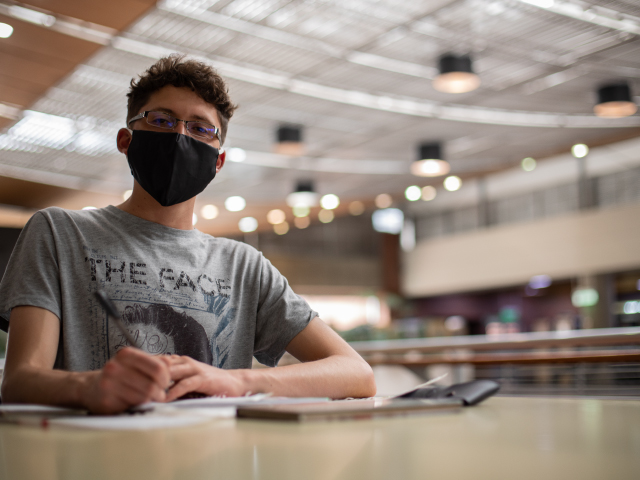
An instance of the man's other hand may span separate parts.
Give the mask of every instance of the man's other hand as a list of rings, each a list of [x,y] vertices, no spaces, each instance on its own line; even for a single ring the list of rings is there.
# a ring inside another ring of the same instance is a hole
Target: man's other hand
[[[166,358],[170,364],[171,379],[175,382],[167,394],[166,401],[171,401],[179,398],[188,393],[200,393],[208,396],[223,395],[231,397],[244,395],[246,392],[240,374],[241,370],[223,370],[185,356],[172,355]]]

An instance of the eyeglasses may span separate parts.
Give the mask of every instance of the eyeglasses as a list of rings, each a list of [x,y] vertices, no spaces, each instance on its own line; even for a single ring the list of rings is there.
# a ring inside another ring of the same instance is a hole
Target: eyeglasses
[[[144,111],[130,119],[128,125],[144,117],[149,125],[160,128],[170,130],[175,130],[179,122],[183,122],[188,133],[194,137],[212,140],[217,137],[221,146],[222,144],[219,129],[213,125],[199,121],[188,121],[179,119],[166,113],[155,111]]]

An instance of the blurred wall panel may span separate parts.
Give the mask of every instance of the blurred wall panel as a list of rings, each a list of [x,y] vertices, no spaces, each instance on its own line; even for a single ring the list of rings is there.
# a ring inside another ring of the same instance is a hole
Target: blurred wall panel
[[[402,288],[406,296],[415,297],[484,289],[527,283],[533,275],[546,274],[556,279],[619,270],[626,270],[640,266],[640,221],[640,203],[596,211],[590,211],[523,224],[500,227],[420,242],[414,251],[405,254],[403,258]]]

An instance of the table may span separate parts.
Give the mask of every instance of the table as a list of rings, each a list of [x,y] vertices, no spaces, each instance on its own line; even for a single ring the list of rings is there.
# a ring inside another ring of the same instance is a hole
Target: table
[[[31,428],[0,424],[0,479],[20,479],[214,479],[492,479],[580,479],[640,479],[640,400],[605,400],[585,398],[547,398],[495,397],[478,406],[447,414],[314,424],[291,424],[268,421],[221,419],[193,427],[176,429],[118,432]]]

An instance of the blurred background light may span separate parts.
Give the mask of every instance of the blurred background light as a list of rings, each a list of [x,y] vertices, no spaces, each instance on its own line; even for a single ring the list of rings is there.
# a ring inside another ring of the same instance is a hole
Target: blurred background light
[[[253,217],[242,217],[238,223],[238,227],[242,232],[247,233],[252,232],[256,230],[258,226],[258,220]]]
[[[460,189],[462,184],[461,179],[457,176],[450,176],[445,179],[443,184],[445,189],[451,192],[456,191]]]
[[[349,209],[349,213],[354,216],[358,216],[365,212],[365,206],[363,202],[359,201],[354,201],[349,204],[348,209]]]
[[[274,210],[270,210],[267,214],[267,220],[270,224],[275,225],[279,224],[285,221],[286,220],[286,216],[285,212],[280,209],[272,209]]]
[[[289,230],[289,225],[287,221],[285,221],[281,223],[273,226],[273,228],[274,232],[278,235],[282,235],[286,234]]]
[[[584,144],[576,144],[574,145],[573,145],[571,150],[572,154],[575,158],[582,158],[586,156],[588,154],[589,150],[588,146]]]
[[[640,313],[640,301],[628,301],[624,303],[623,309],[623,313],[628,315],[638,313]]]
[[[90,206],[86,206],[81,209],[83,210],[96,210],[97,208],[98,207]]]
[[[334,218],[334,214],[332,210],[323,209],[319,211],[318,216],[319,221],[323,223],[330,223]]]
[[[202,217],[208,220],[214,219],[218,216],[219,212],[219,210],[216,206],[211,204],[206,204],[208,205],[204,205],[201,209],[201,213]]]
[[[197,223],[198,222],[198,218],[196,214],[194,212],[192,215],[192,224],[194,227]]]
[[[402,229],[400,233],[400,245],[403,251],[409,252],[415,249],[416,243],[416,232],[415,223],[413,220],[405,218]]]
[[[373,326],[380,326],[389,322],[389,313],[386,305],[373,295],[362,296],[352,295],[309,295],[303,294],[302,296],[309,304],[313,309],[322,312],[322,320],[338,331],[343,331],[366,325]]]
[[[594,306],[598,303],[599,299],[599,294],[595,289],[591,288],[576,288],[572,294],[571,299],[572,304],[576,307],[581,308]]]
[[[450,172],[450,164],[443,159],[441,145],[439,142],[423,143],[418,147],[418,160],[413,162],[411,166],[411,172],[413,175],[425,177],[434,177],[444,175]]]
[[[12,35],[13,31],[13,27],[11,25],[4,23],[0,23],[0,38],[8,38]]]
[[[132,190],[130,189],[131,190],[126,190],[123,194],[123,199],[126,201],[132,194]]]
[[[610,84],[600,87],[597,92],[598,102],[594,108],[594,112],[598,117],[615,118],[620,118],[630,116],[636,113],[638,109],[632,98],[631,91],[628,82],[621,82]]]
[[[531,157],[527,157],[522,160],[521,165],[522,169],[527,172],[533,171],[536,167],[536,160]]]
[[[240,163],[245,161],[247,156],[245,150],[241,148],[233,147],[235,148],[230,148],[227,154],[227,157],[229,161],[233,162]]]
[[[416,201],[420,199],[422,195],[422,191],[421,191],[420,187],[414,185],[406,188],[405,193],[405,198],[410,201]]]
[[[422,199],[422,200],[426,201],[430,201],[436,198],[437,193],[436,188],[430,185],[423,187],[421,191]]]
[[[459,315],[454,315],[446,318],[444,324],[445,328],[451,332],[458,332],[466,327],[466,319]]]
[[[304,217],[295,217],[294,220],[294,225],[299,229],[303,229],[307,228],[310,224],[310,219],[309,215]]]
[[[551,276],[543,274],[541,275],[536,275],[532,277],[529,282],[529,286],[534,289],[540,289],[549,287],[552,282]]]
[[[289,194],[286,199],[287,205],[293,208],[296,207],[314,207],[318,205],[318,201],[319,195],[314,190],[312,181],[298,181],[295,191]]]
[[[377,208],[383,209],[387,208],[391,206],[393,202],[391,195],[384,193],[380,194],[375,197],[375,204]]]
[[[292,209],[293,215],[296,217],[305,217],[309,215],[310,213],[310,209],[308,206],[300,205],[298,206],[294,206]]]
[[[481,82],[479,77],[473,72],[472,65],[472,61],[469,55],[457,55],[449,53],[439,57],[439,74],[433,81],[432,85],[435,90],[446,93],[464,93],[472,91],[478,88]]]
[[[394,234],[399,234],[402,230],[404,222],[404,215],[402,211],[396,208],[386,208],[384,209],[377,210],[373,213],[372,218],[373,228],[378,232]]]
[[[278,127],[276,134],[276,139],[275,152],[282,155],[295,156],[300,156],[304,154],[304,146],[302,138],[302,127],[298,126],[285,126],[287,125]]]
[[[244,198],[240,196],[231,196],[226,199],[224,203],[225,207],[228,211],[235,212],[242,211],[246,206],[246,202]]]
[[[336,208],[340,205],[340,201],[337,195],[333,194],[327,194],[322,197],[320,201],[320,205],[321,205],[323,209],[331,210]]]

